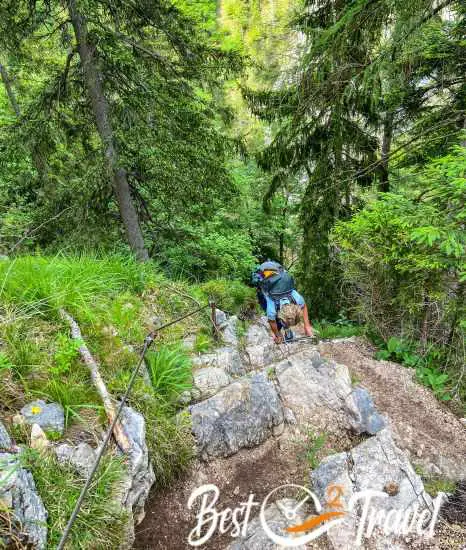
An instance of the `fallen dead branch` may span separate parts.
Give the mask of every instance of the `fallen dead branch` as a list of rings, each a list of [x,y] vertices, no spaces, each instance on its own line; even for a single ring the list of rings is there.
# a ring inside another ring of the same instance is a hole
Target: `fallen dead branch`
[[[67,313],[64,309],[60,309],[60,315],[70,326],[72,339],[79,341],[79,352],[83,361],[90,371],[91,379],[102,400],[109,424],[111,424],[115,418],[116,412],[113,400],[101,376],[98,363],[93,357],[84,341],[80,328],[78,324],[71,315]],[[123,452],[129,452],[131,445],[119,420],[115,425],[113,430],[113,434],[118,445]]]

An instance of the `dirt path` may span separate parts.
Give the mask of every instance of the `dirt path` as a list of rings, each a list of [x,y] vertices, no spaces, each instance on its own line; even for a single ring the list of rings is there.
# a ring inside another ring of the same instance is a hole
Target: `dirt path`
[[[193,548],[187,543],[189,533],[196,525],[195,510],[188,510],[187,503],[192,490],[204,484],[216,484],[220,491],[220,495],[217,505],[219,512],[227,507],[235,508],[247,500],[250,493],[254,493],[256,501],[261,502],[270,491],[285,483],[303,484],[310,466],[298,457],[302,449],[299,439],[289,432],[278,438],[272,438],[255,449],[244,449],[228,459],[217,459],[208,464],[196,463],[190,471],[167,490],[153,494],[146,504],[146,517],[136,529],[136,541],[133,548],[140,550],[182,550]],[[218,550],[224,548],[233,541],[229,534],[219,535],[217,530],[211,540],[202,546],[202,550]],[[252,517],[258,514],[259,506],[252,509]]]
[[[436,399],[432,392],[415,381],[414,371],[396,363],[373,360],[373,350],[359,338],[353,341],[339,342],[327,342],[319,344],[319,352],[325,357],[346,365],[359,384],[370,392],[379,411],[388,417],[396,442],[401,449],[409,451],[412,462],[422,467],[425,473],[441,475],[455,480],[464,479],[466,475],[466,430],[458,418]]]

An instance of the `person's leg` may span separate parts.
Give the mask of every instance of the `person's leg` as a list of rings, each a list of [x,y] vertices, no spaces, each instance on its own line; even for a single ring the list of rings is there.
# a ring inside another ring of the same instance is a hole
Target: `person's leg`
[[[309,319],[308,309],[303,297],[296,290],[292,290],[292,297],[296,304],[300,306],[302,310],[303,314],[304,329],[306,336],[313,336],[313,330],[312,325]]]

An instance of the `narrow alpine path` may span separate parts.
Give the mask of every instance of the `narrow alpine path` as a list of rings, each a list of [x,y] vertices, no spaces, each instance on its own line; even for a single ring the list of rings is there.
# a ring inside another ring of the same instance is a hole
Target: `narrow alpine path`
[[[275,488],[288,483],[312,487],[323,503],[327,486],[335,482],[344,487],[343,503],[347,505],[351,494],[364,488],[386,491],[389,509],[406,509],[418,504],[420,510],[432,510],[434,505],[412,463],[414,439],[406,440],[400,433],[410,433],[408,417],[404,428],[399,414],[390,419],[394,409],[381,399],[384,377],[377,370],[355,353],[353,340],[326,342],[316,346],[305,340],[279,346],[273,344],[264,319],[251,325],[243,338],[237,338],[236,318],[217,312],[224,344],[213,352],[201,355],[194,360],[193,389],[185,398],[191,417],[198,458],[184,477],[164,492],[154,494],[146,504],[146,519],[137,527],[135,549],[190,548],[188,537],[196,524],[195,507],[189,511],[187,503],[192,491],[203,484],[214,484],[220,489],[216,509],[235,508],[246,501],[252,492],[259,503]],[[436,405],[432,421],[437,426],[439,449],[449,448],[435,464],[441,474],[452,479],[459,479],[466,451],[463,426],[453,415],[444,411],[439,415],[440,405]],[[255,550],[279,548],[262,530],[257,507],[252,511],[246,534],[234,538],[226,525],[223,534],[218,527],[201,547],[206,549]],[[431,541],[417,537],[396,539],[378,532],[362,548],[459,548],[465,533],[443,525],[443,531]],[[328,548],[337,550],[354,548],[358,518],[349,514],[344,523],[302,548]],[[411,382],[403,392],[396,386],[389,390],[394,399],[399,392],[402,406],[411,395],[410,404],[425,400],[424,406],[432,405],[422,388]],[[281,532],[290,525],[282,510],[284,501],[276,500],[267,505],[265,516]],[[448,445],[449,437],[459,436],[453,451]],[[320,449],[315,445],[321,435],[326,442]],[[411,431],[421,435],[416,418]],[[435,445],[435,435],[432,431],[430,444]],[[443,424],[449,426],[446,434],[442,433]],[[304,516],[314,511],[303,508]],[[411,405],[405,414],[413,416]],[[442,545],[448,535],[449,546]]]

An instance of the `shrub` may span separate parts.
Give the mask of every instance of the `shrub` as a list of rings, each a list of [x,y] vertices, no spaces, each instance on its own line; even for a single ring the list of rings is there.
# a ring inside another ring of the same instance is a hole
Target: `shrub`
[[[230,312],[235,313],[239,311],[241,307],[246,307],[256,301],[255,290],[236,280],[217,279],[209,281],[200,285],[200,288],[206,297],[213,300],[219,309]]]
[[[351,300],[358,315],[386,341],[393,335],[411,341],[420,341],[426,349],[430,343],[444,347],[446,361],[458,378],[465,360],[466,294],[466,234],[463,229],[466,216],[466,150],[458,147],[448,156],[435,160],[419,173],[405,173],[398,185],[398,192],[381,194],[377,200],[371,202],[351,219],[337,224],[333,232],[333,242],[337,246]]]

